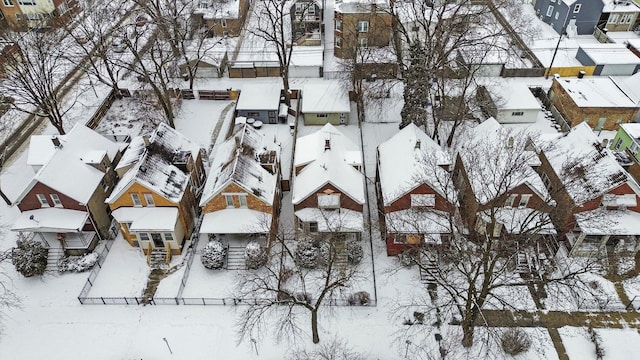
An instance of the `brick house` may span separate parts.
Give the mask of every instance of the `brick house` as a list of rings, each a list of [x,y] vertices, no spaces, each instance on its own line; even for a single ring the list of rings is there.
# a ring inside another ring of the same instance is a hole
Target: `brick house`
[[[447,243],[452,231],[449,223],[455,212],[455,194],[449,171],[451,163],[449,155],[418,127],[411,123],[402,129],[387,141],[379,145],[377,152],[376,189],[378,194],[380,214],[384,214],[381,230],[386,243],[388,256],[393,256],[419,245],[427,245],[431,246]]]
[[[190,236],[199,210],[198,204],[205,179],[205,172],[202,160],[203,150],[174,129],[162,122],[152,134],[134,138],[116,169],[121,178],[111,195],[106,200],[119,227],[123,237],[130,245],[140,247],[145,254],[150,255],[152,250],[162,253],[167,257],[181,253],[184,240]]]
[[[203,215],[200,233],[214,235],[223,239],[227,237],[231,240],[235,237],[241,237],[240,241],[246,240],[250,235],[254,240],[257,236],[270,242],[277,232],[278,218],[281,197],[280,182],[280,148],[276,144],[267,142],[262,134],[244,122],[237,122],[232,133],[225,141],[217,146],[215,156],[211,162],[211,167],[200,203]]]
[[[564,78],[554,79],[549,94],[551,100],[558,110],[572,126],[585,122],[596,131],[605,130],[617,130],[619,124],[632,122],[640,109],[640,105],[631,98],[609,77],[590,77],[579,79],[568,79]]]
[[[617,245],[622,241],[626,250],[637,250],[637,238],[640,234],[640,195],[640,186],[623,168],[609,150],[601,146],[599,139],[586,124],[582,122],[565,135],[551,139],[541,139],[540,143],[548,148],[538,151],[541,164],[538,170],[557,204],[556,209],[552,215],[557,229],[562,233],[566,248],[573,255],[591,255],[603,249],[608,245]]]
[[[4,0],[0,2],[0,11],[4,25],[14,30],[23,30],[38,27],[54,27],[63,25],[68,23],[82,11],[82,8],[77,0]]]
[[[292,201],[294,207],[295,221],[298,236],[321,233],[330,234],[337,234],[344,238],[355,239],[360,239],[364,230],[363,207],[366,201],[364,186],[364,176],[361,171],[362,154],[355,144],[347,138],[331,124],[327,124],[315,132],[297,139],[294,160],[295,176],[293,180]]]
[[[239,36],[245,21],[249,9],[250,1],[246,0],[201,0],[197,2],[197,7],[194,12],[193,15],[197,22],[202,28],[206,29],[211,37],[232,36]]]
[[[307,46],[316,46],[321,45],[322,29],[321,25],[323,20],[323,10],[320,2],[313,0],[297,0],[292,3],[289,13],[291,25],[291,32],[293,35],[293,42],[298,45]]]
[[[334,53],[337,58],[353,58],[355,47],[385,47],[389,45],[391,40],[392,24],[392,19],[386,2],[377,0],[371,1],[353,0],[336,3],[334,14]]]
[[[536,153],[529,149],[528,134],[504,129],[494,118],[490,118],[479,125],[465,132],[456,147],[457,153],[453,173],[453,178],[458,197],[460,215],[466,229],[475,229],[475,235],[498,237],[508,234],[515,235],[526,235],[527,239],[538,237],[547,237],[555,235],[556,231],[550,217],[554,203],[542,179],[534,169],[539,165]]]
[[[48,248],[59,248],[69,255],[81,254],[92,250],[97,244],[98,240],[108,238],[109,227],[111,223],[109,208],[104,202],[114,187],[118,177],[114,170],[122,155],[122,150],[126,145],[116,144],[81,124],[77,124],[64,136],[37,135],[31,137],[29,148],[29,163],[38,171],[13,203],[21,212],[12,227],[12,231],[35,232]]]

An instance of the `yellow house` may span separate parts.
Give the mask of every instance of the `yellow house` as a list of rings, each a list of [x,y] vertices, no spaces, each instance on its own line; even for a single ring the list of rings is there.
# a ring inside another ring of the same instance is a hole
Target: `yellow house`
[[[239,118],[230,137],[217,147],[215,156],[211,163],[211,170],[207,179],[200,204],[203,214],[200,233],[215,235],[224,238],[224,236],[245,238],[249,235],[260,235],[264,237],[275,234],[280,204],[280,172],[279,159],[280,149],[278,145],[266,142],[263,135],[259,133],[252,127],[246,125],[243,118]]]
[[[117,222],[124,239],[132,245],[140,247],[146,255],[154,250],[164,252],[168,255],[180,254],[184,242],[192,233],[198,210],[198,201],[204,180],[204,172],[201,149],[174,129],[163,123],[149,136],[139,137],[133,140],[116,171],[121,175],[121,179],[107,200],[113,216]]]

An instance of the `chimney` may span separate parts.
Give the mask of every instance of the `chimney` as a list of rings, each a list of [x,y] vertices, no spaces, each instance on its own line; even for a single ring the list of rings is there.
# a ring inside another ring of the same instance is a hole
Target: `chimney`
[[[51,140],[55,147],[56,148],[61,148],[63,147],[60,140],[57,136],[52,136]]]
[[[330,138],[326,138],[328,139],[325,139],[325,143],[324,150],[327,151],[325,150],[329,150],[331,149]]]
[[[416,140],[415,147],[415,149],[420,149],[421,145],[421,141],[420,140]]]

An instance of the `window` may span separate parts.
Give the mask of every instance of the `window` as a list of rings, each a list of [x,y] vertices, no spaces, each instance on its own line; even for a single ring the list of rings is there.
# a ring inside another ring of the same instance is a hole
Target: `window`
[[[56,194],[50,194],[50,197],[55,207],[62,207],[62,203],[58,195]]]
[[[368,32],[369,24],[369,22],[367,21],[358,21],[357,26],[357,32]]]
[[[39,21],[45,18],[43,14],[39,14],[27,13],[28,14],[24,14],[27,20],[34,21]]]
[[[227,20],[223,18],[221,21],[221,26],[224,28],[228,27],[227,26]]]
[[[238,196],[240,207],[247,207],[247,199],[246,195],[242,194],[240,195],[238,195]]]
[[[63,2],[59,5],[57,9],[58,9],[58,14],[61,15],[65,14],[69,9],[67,4],[65,0],[64,2]]]
[[[634,15],[632,14],[624,14],[621,19],[620,22],[620,24],[628,24],[632,22]]]
[[[150,193],[144,193],[143,196],[144,194],[145,201],[147,205],[148,206],[152,207],[155,206],[154,199],[153,200],[153,195]]]
[[[268,116],[272,117],[276,115],[277,114],[273,111],[269,111],[268,114]]]
[[[164,241],[172,241],[174,240],[173,235],[172,233],[168,232],[164,233],[163,232],[163,237]]]
[[[394,237],[394,243],[401,244],[406,244],[407,242],[407,236],[404,234],[396,234]]]
[[[38,201],[40,202],[42,208],[43,207],[48,207],[50,206],[46,196],[43,194],[37,194]]]
[[[36,1],[34,0],[18,0],[18,3],[21,5],[36,5]]]
[[[360,47],[367,47],[368,45],[368,39],[366,38],[359,38],[358,41]]]
[[[574,7],[573,12],[575,13],[579,13],[581,8],[582,4],[576,4]]]
[[[141,207],[142,205],[142,203],[139,194],[135,193],[132,193],[130,194],[134,207]]]
[[[552,16],[554,8],[554,6],[550,5],[547,10],[546,15],[548,17]]]
[[[335,40],[335,44],[336,48],[341,48],[342,39],[340,37],[336,37]]]
[[[312,4],[308,7],[307,12],[310,15],[315,15],[315,6]]]
[[[520,200],[518,206],[521,207],[525,207],[528,205],[528,201],[529,201],[532,195],[530,194],[523,194],[522,196],[521,194]]]
[[[328,114],[326,113],[320,113],[316,114],[316,117],[319,118],[327,118],[328,116]]]
[[[434,207],[435,205],[435,194],[411,194],[410,196],[411,206],[414,207]]]
[[[611,14],[608,20],[608,23],[614,24],[618,23],[619,15],[617,14]]]
[[[502,223],[495,223],[493,229],[493,237],[498,237],[500,236],[503,225]]]
[[[550,191],[552,190],[552,185],[550,180],[546,173],[542,173],[540,176],[542,181],[546,188]]]
[[[629,151],[633,154],[635,155],[638,150],[638,144],[637,146],[636,142],[632,142],[629,147]]]
[[[316,222],[309,222],[309,232],[315,233],[318,232],[318,223]]]
[[[341,20],[337,19],[335,21],[335,30],[337,31],[341,31],[342,29],[342,24]]]
[[[515,111],[517,112],[512,112],[512,114],[510,115],[515,116],[523,116],[524,112],[520,111]]]
[[[555,20],[558,20],[559,18],[559,12],[556,12],[555,15]]]
[[[622,139],[620,138],[618,138],[615,143],[614,145],[614,149],[616,150],[620,150],[622,146]]]
[[[7,6],[12,6],[14,5],[12,0],[3,0],[4,5]]]
[[[233,200],[233,196],[231,195],[224,195],[225,199],[225,200],[227,207],[235,207]]]
[[[150,238],[148,233],[139,233],[138,235],[140,240],[143,241],[150,241]]]
[[[247,115],[249,117],[259,117],[260,115],[260,113],[258,112],[248,112]]]
[[[517,195],[515,194],[510,194],[505,202],[505,207],[512,207],[514,203],[515,199]]]

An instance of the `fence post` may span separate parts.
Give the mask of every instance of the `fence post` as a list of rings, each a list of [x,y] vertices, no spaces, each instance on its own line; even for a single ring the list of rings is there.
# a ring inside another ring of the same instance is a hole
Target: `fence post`
[[[222,302],[224,306],[225,305],[226,307],[226,302],[225,298],[222,298]]]
[[[180,305],[179,302],[178,298],[176,298],[178,297],[174,298],[176,303],[176,305]]]
[[[100,297],[100,298],[102,301],[105,306],[106,304],[106,302],[105,302],[103,297]]]
[[[124,297],[125,302],[128,306],[129,305],[128,301],[126,297]]]

